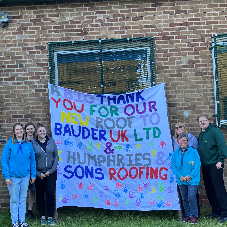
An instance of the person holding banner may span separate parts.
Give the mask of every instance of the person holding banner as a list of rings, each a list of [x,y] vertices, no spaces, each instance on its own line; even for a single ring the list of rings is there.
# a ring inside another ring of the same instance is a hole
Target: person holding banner
[[[31,142],[35,151],[35,155],[37,168],[36,191],[36,201],[39,211],[41,218],[41,225],[46,225],[47,223],[51,225],[56,225],[53,219],[53,217],[55,206],[55,193],[57,176],[58,154],[58,150],[55,141],[51,138],[47,136],[46,127],[42,124],[38,124],[36,128],[37,137]],[[47,210],[47,215],[48,219],[46,219],[45,210]],[[46,204],[44,197],[46,191]]]
[[[180,191],[183,201],[183,207],[185,211],[185,217],[183,222],[189,222],[193,224],[197,224],[198,210],[196,194],[198,189],[198,187],[200,180],[200,168],[201,164],[199,155],[196,149],[192,148],[189,144],[189,139],[187,133],[181,133],[178,138],[180,147],[176,150],[174,152],[171,159],[171,168],[174,175],[176,175],[177,184],[179,185]]]
[[[30,179],[31,184],[34,184],[36,177],[36,168],[35,155],[34,150],[31,143],[24,137],[24,132],[23,125],[17,122],[13,127],[12,137],[8,141],[3,149],[2,155],[1,157],[2,173],[5,178],[5,181],[9,191],[10,197],[10,210],[12,222],[12,227],[19,227],[18,222],[19,221],[21,227],[28,227],[28,225],[25,221],[26,205],[26,200],[29,181]]]
[[[31,184],[31,182],[29,182],[28,191],[28,199],[27,197],[28,206],[27,217],[31,219],[35,220],[35,217],[33,213],[33,207],[35,200],[35,184]],[[25,124],[25,138],[27,138],[30,142],[34,139],[35,135],[35,125],[31,122]]]

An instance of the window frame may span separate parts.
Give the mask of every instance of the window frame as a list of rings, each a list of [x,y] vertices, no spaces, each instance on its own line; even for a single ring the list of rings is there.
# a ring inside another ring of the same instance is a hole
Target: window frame
[[[227,128],[227,119],[221,119],[221,114],[224,114],[225,116],[225,110],[223,111],[222,111],[220,106],[219,91],[219,75],[218,62],[218,58],[217,54],[222,52],[227,54],[227,34],[214,34],[213,38],[212,39],[212,45],[211,50],[212,48],[213,66],[214,83],[214,87],[215,105],[215,114],[212,116],[216,118],[216,124],[218,127]],[[217,49],[220,47],[225,47],[225,49],[221,50]],[[226,114],[227,114],[227,110],[226,109]]]
[[[144,37],[140,38],[135,38],[119,39],[101,40],[103,39],[95,40],[82,41],[62,42],[54,42],[48,43],[49,57],[50,84],[58,85],[58,56],[63,55],[69,54],[90,53],[94,52],[95,53],[99,53],[100,59],[99,58],[100,70],[101,74],[100,77],[102,94],[104,94],[103,67],[103,55],[108,52],[112,52],[133,51],[146,50],[147,54],[147,62],[146,66],[147,72],[145,75],[148,75],[147,84],[149,84],[148,87],[155,86],[155,75],[154,56],[154,52],[155,48],[153,42],[153,37]],[[93,44],[99,47],[98,49],[87,49],[79,50],[75,48],[77,47],[71,48],[75,45],[81,45],[86,46],[87,43],[88,46]],[[125,48],[117,48],[113,45],[118,44],[124,43],[121,45],[126,47],[126,43],[130,43],[129,47]],[[137,47],[135,42],[141,42],[138,44],[146,43],[146,46],[141,47],[141,46]],[[112,44],[114,48],[110,49]],[[70,48],[67,51],[67,45]],[[106,49],[105,44],[107,47]]]

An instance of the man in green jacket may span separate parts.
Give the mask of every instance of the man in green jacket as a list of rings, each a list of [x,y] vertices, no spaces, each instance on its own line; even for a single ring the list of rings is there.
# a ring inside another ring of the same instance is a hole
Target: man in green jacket
[[[208,218],[213,218],[220,217],[219,222],[222,223],[227,221],[227,196],[223,179],[223,174],[224,162],[227,157],[227,148],[225,140],[220,130],[215,127],[211,124],[207,115],[200,115],[198,118],[198,122],[201,128],[200,134],[198,138],[198,152],[200,156],[202,168],[204,183],[208,199],[212,207],[212,213],[206,216]]]

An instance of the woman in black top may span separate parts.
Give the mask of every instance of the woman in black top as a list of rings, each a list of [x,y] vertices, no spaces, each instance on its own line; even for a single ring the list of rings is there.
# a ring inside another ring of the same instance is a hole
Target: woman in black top
[[[39,211],[41,218],[41,225],[46,225],[47,223],[51,225],[56,225],[52,217],[54,212],[55,206],[55,194],[57,174],[58,154],[57,147],[54,140],[46,135],[46,127],[42,124],[38,124],[36,128],[37,137],[31,142],[35,151],[36,163],[37,172],[36,187],[36,201]],[[47,215],[48,219],[46,219],[45,214],[45,208],[47,211]],[[44,194],[46,191],[46,204],[44,198]]]

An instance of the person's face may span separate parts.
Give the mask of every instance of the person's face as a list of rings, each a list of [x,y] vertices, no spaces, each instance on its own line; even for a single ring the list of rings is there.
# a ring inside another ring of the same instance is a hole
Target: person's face
[[[37,131],[38,139],[41,140],[45,138],[46,136],[46,131],[45,127],[39,127]]]
[[[199,124],[202,130],[204,130],[208,127],[210,122],[205,116],[201,116],[199,119]]]
[[[33,125],[30,125],[26,127],[26,132],[28,136],[33,136],[33,135],[35,131],[35,129]]]
[[[185,138],[187,137],[183,137],[179,140],[179,144],[182,149],[188,148],[187,147],[189,143],[187,139]]]
[[[184,133],[184,126],[180,126],[177,124],[176,123],[175,129],[177,134],[180,135],[182,133]]]
[[[20,138],[22,138],[24,133],[23,127],[20,125],[16,125],[14,132],[15,135],[17,139]]]

